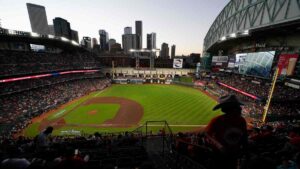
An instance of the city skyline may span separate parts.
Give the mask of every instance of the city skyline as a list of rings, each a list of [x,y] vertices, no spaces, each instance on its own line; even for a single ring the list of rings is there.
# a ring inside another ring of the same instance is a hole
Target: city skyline
[[[230,0],[214,0],[205,2],[196,0],[185,1],[181,0],[170,0],[162,1],[154,0],[150,2],[134,0],[121,1],[117,0],[112,2],[110,1],[97,1],[93,0],[86,2],[76,0],[72,1],[68,0],[62,2],[54,0],[50,2],[46,0],[42,1],[34,0],[29,1],[21,0],[11,0],[13,1],[1,2],[0,13],[3,28],[25,31],[31,31],[29,17],[27,12],[26,3],[32,3],[46,7],[48,24],[52,25],[51,21],[56,17],[64,18],[70,22],[72,29],[77,30],[79,34],[79,40],[84,36],[99,39],[98,29],[103,29],[107,31],[110,38],[116,39],[117,43],[122,43],[122,36],[125,27],[129,26],[133,28],[132,32],[136,32],[135,27],[135,21],[140,20],[143,22],[143,48],[146,48],[147,40],[146,35],[154,31],[157,35],[157,45],[160,46],[163,42],[176,45],[176,51],[177,55],[188,55],[191,53],[201,53],[202,51],[204,37],[217,15]],[[9,10],[11,9],[18,9],[16,10]]]

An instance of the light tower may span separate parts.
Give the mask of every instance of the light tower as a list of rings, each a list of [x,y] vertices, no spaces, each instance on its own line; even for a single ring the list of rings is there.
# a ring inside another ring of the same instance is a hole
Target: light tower
[[[154,63],[156,52],[158,52],[161,50],[157,49],[150,49],[152,50],[146,49],[130,49],[131,54],[132,53],[137,53],[134,56],[136,60],[136,69],[139,69],[139,59],[141,58],[145,58],[150,59],[150,69],[154,69]],[[139,55],[139,53],[143,53],[142,52],[148,53],[150,54],[149,57],[147,57]]]

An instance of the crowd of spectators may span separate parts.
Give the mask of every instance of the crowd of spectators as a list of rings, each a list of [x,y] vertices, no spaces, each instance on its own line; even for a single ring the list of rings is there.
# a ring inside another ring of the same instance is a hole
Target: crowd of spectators
[[[74,80],[84,79],[93,78],[102,78],[105,76],[100,72],[96,72],[94,73],[83,73],[71,74],[59,75],[47,77],[39,78],[35,79],[23,80],[12,82],[4,83],[0,83],[0,95],[8,95],[13,93],[20,92],[25,90],[29,90],[35,88],[44,86],[48,85],[52,85],[58,83],[66,82]]]
[[[30,52],[18,51],[0,50],[0,73],[1,71],[0,77],[4,77],[6,76],[27,74],[47,72],[60,71],[66,70],[87,69],[92,69],[101,67],[100,63],[97,58],[89,53],[44,53]]]
[[[263,126],[248,129],[248,144],[247,148],[242,151],[238,158],[239,162],[235,168],[246,169],[281,169],[285,168],[294,169],[298,169],[300,166],[300,125],[292,125],[281,123],[278,125],[273,125],[267,124]],[[217,168],[215,167],[223,164],[216,164],[215,158],[217,154],[209,144],[205,133],[178,133],[175,137],[176,142],[174,145],[174,149],[180,153],[188,157],[201,164],[205,168]]]
[[[17,139],[0,138],[0,169],[31,169],[35,168],[44,169],[64,169],[68,168],[73,169],[118,168],[148,168],[153,165],[147,161],[148,155],[141,143],[141,138],[139,135],[127,132],[120,134],[112,134],[102,135],[99,133],[83,137],[84,136],[50,136],[52,130],[48,130],[49,126],[45,131],[42,132],[33,139],[27,138],[21,136]]]
[[[271,86],[269,80],[243,76],[244,75],[222,73],[212,78],[201,78],[204,82],[205,86],[205,90],[214,95],[218,97],[229,94],[234,94],[238,96],[242,101],[246,103],[243,110],[243,114],[247,117],[249,117],[257,119],[261,119],[269,92]],[[272,101],[269,108],[267,118],[272,121],[286,121],[295,122],[300,119],[300,90],[296,89],[286,86],[281,83],[277,83],[274,90],[273,94]],[[255,100],[247,96],[224,86],[217,84],[220,82],[228,85],[248,93],[258,96],[259,99]]]
[[[93,91],[101,90],[110,85],[110,80],[97,78],[95,79],[77,79],[69,80],[68,82],[64,81],[50,85],[43,86],[20,92],[13,93],[8,95],[4,95],[0,96],[0,102],[2,103],[0,106],[0,124],[12,124],[13,128],[10,130],[11,134],[16,133],[23,129],[30,123],[32,118],[57,107],[57,106],[65,103],[76,98],[83,96]]]

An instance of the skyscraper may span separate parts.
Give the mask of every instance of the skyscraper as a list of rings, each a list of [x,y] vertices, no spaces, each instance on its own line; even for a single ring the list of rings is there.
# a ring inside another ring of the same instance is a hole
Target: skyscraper
[[[54,25],[48,25],[49,34],[51,35],[55,35],[54,29]]]
[[[132,34],[132,27],[125,27],[124,30],[124,34]]]
[[[160,54],[160,57],[163,58],[169,58],[169,48],[167,43],[162,43]]]
[[[77,42],[78,44],[79,40],[78,31],[74,30],[71,30],[71,39]]]
[[[151,34],[147,34],[147,49],[156,49],[156,33],[149,33]]]
[[[92,45],[91,45],[93,49],[98,43],[96,38],[92,38]]]
[[[44,6],[37,5],[29,3],[26,3],[29,16],[32,32],[45,35],[49,34],[48,22],[47,20],[46,11]]]
[[[137,43],[136,48],[138,49],[142,49],[143,45],[142,44],[142,34],[143,36],[142,31],[142,21],[135,21],[136,40],[136,45]]]
[[[176,47],[177,46],[173,45],[171,47],[171,57],[172,59],[175,58],[175,53]]]
[[[107,45],[108,39],[108,33],[104,30],[99,30],[100,41],[99,39],[99,41],[101,50],[104,51],[108,50],[108,43]]]
[[[68,21],[62,18],[58,17],[57,17],[53,19],[54,28],[55,36],[57,36],[64,37],[68,39],[72,39],[72,34],[70,24]]]
[[[130,49],[135,49],[136,47],[136,35],[134,34],[126,34],[122,35],[122,40],[123,50],[125,54],[129,54],[130,53]]]
[[[114,39],[109,39],[108,43],[109,51],[111,50],[111,46],[115,44],[116,44],[116,40]]]
[[[81,45],[86,48],[91,49],[91,38],[89,37],[83,37],[83,39],[81,41]]]

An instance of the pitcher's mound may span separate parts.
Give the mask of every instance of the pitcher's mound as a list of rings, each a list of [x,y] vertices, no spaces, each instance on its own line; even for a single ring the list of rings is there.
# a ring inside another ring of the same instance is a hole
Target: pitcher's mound
[[[93,111],[89,111],[88,114],[90,115],[94,115],[98,112],[95,110],[91,110]]]

